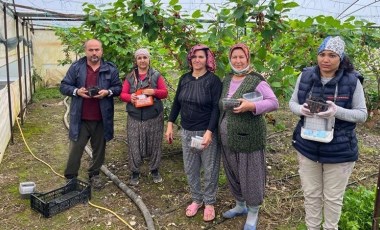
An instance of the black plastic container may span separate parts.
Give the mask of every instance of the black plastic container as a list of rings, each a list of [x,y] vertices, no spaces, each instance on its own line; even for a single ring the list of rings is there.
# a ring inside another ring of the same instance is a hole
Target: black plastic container
[[[88,91],[87,95],[91,97],[93,97],[100,94],[98,94],[100,90],[98,87],[94,86],[95,87],[90,87],[88,90]]]
[[[328,109],[328,105],[325,101],[325,100],[318,98],[310,98],[312,99],[307,99],[306,102],[311,113],[317,113],[326,111]]]
[[[223,98],[222,100],[223,110],[232,110],[237,107],[240,106],[241,102],[239,100],[230,98]]]
[[[63,211],[79,203],[87,203],[91,198],[91,187],[88,183],[75,179],[73,179],[63,187],[46,193],[34,193],[30,195],[31,208],[41,213],[45,217],[50,217],[53,215]]]

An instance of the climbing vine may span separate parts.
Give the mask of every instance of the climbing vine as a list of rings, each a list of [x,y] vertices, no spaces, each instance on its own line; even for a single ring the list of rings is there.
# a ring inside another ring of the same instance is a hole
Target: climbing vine
[[[371,65],[372,61],[378,58],[365,52],[375,49],[380,40],[380,36],[378,30],[371,27],[373,23],[356,20],[353,16],[343,21],[327,16],[322,15],[300,19],[291,19],[285,14],[299,5],[295,2],[284,0],[261,1],[257,0],[231,0],[221,8],[216,8],[210,5],[203,11],[199,10],[187,13],[182,12],[182,7],[177,0],[171,0],[167,8],[158,0],[145,1],[141,0],[135,0],[127,1],[119,0],[102,9],[88,3],[84,5],[87,20],[78,28],[58,29],[56,33],[67,47],[66,52],[73,52],[80,54],[83,41],[94,36],[103,42],[105,59],[115,62],[123,75],[129,71],[133,64],[133,52],[140,47],[148,47],[152,55],[152,65],[160,70],[174,89],[179,75],[187,70],[186,54],[193,45],[200,43],[208,45],[215,53],[217,60],[217,75],[222,77],[229,71],[228,54],[229,47],[237,42],[244,42],[251,48],[251,63],[257,71],[265,75],[278,97],[289,98],[296,80],[302,68],[315,64],[319,44],[328,35],[338,35],[343,36],[347,44],[347,53],[358,69],[366,75],[366,79],[378,80],[378,74]],[[203,15],[214,15],[211,19],[205,20]]]

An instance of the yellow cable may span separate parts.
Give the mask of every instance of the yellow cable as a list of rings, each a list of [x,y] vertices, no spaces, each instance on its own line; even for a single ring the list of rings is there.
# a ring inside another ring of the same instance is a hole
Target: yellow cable
[[[29,147],[26,141],[24,136],[20,125],[18,119],[21,119],[19,118],[14,119],[16,120],[18,127],[20,131],[20,133],[25,144],[27,148],[34,158],[35,158],[46,165],[47,166],[57,175],[63,178],[66,178],[62,175],[61,175],[54,170],[50,165],[41,159],[34,155],[34,154],[30,148]]]
[[[47,163],[41,159],[34,155],[34,154],[28,145],[23,134],[21,127],[18,120],[21,118],[17,118],[16,121],[21,135],[24,142],[24,143],[31,154],[34,158],[43,163],[47,166],[57,175],[62,178],[66,178],[64,176],[58,173]],[[104,207],[99,206],[94,204],[89,201],[88,202],[89,204],[94,207],[97,208],[107,211],[113,214],[114,215],[126,225],[132,230],[136,230],[131,226],[123,219],[117,214],[113,211]]]
[[[105,210],[113,214],[114,215],[126,225],[132,230],[133,230],[135,229],[131,226],[123,219],[117,214],[113,211],[104,207],[99,206],[94,204],[89,201],[89,204],[94,207]]]

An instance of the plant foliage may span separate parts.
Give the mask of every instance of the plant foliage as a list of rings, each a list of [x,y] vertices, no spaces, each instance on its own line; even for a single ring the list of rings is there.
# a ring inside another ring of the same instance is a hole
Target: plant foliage
[[[378,60],[377,56],[370,55],[371,51],[377,48],[380,41],[380,35],[377,29],[372,28],[373,23],[356,20],[353,16],[342,21],[329,16],[322,15],[300,19],[290,19],[286,13],[299,5],[295,2],[286,0],[261,1],[257,0],[230,0],[222,8],[216,8],[209,4],[205,11],[182,12],[182,7],[177,0],[171,0],[168,7],[162,7],[162,3],[158,0],[147,2],[143,0],[119,0],[104,8],[97,8],[93,5],[88,3],[84,4],[84,10],[86,14],[85,21],[79,28],[57,29],[57,34],[66,46],[67,60],[61,63],[71,62],[69,52],[81,55],[83,42],[89,38],[97,38],[103,42],[104,50],[104,58],[117,64],[123,76],[130,71],[134,63],[133,54],[136,49],[142,47],[147,47],[152,55],[152,66],[156,68],[165,76],[169,86],[174,89],[180,74],[188,70],[186,58],[187,52],[194,44],[201,43],[208,45],[216,55],[217,61],[217,75],[222,77],[229,72],[228,51],[230,46],[238,42],[245,42],[251,49],[251,63],[256,70],[265,76],[278,97],[289,99],[297,78],[304,67],[316,64],[317,49],[322,40],[329,35],[340,35],[346,40],[346,53],[370,83],[379,79],[378,71],[374,71],[372,67],[373,60]],[[379,80],[375,86],[368,84],[372,98],[379,99]],[[212,15],[210,19],[205,19],[205,15]]]
[[[345,194],[343,206],[342,213],[339,223],[339,229],[362,230],[372,229],[373,205],[375,200],[376,188],[369,190],[362,186],[360,186],[354,189],[348,189]]]

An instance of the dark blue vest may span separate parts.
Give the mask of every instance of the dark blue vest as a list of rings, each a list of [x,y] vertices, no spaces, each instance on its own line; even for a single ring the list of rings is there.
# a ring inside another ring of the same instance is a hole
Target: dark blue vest
[[[358,151],[357,140],[355,132],[356,123],[335,119],[334,136],[333,140],[329,143],[324,143],[302,139],[300,135],[300,131],[304,121],[304,117],[301,118],[293,134],[293,146],[302,154],[311,160],[323,163],[339,163],[356,161],[358,158]],[[338,92],[335,102],[336,105],[348,109],[352,109],[352,100],[353,94],[356,88],[358,78],[361,77],[358,72],[346,72],[342,70],[338,70],[335,77],[326,84],[322,85],[319,69],[316,65],[315,67],[304,68],[301,77],[298,92],[298,99],[300,104],[303,104],[309,96],[316,97],[321,97],[327,100],[334,101],[334,95],[337,88]]]

